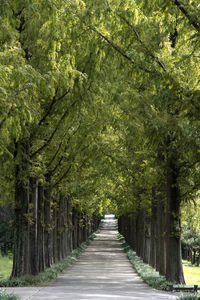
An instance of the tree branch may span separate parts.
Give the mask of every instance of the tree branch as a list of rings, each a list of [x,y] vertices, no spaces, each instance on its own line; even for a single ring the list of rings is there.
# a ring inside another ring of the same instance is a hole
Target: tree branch
[[[39,153],[47,147],[53,138],[56,133],[62,122],[65,118],[69,112],[69,107],[64,113],[58,123],[56,127],[49,138],[43,145],[44,146],[42,146],[33,153],[32,153],[30,157],[32,158],[37,154]],[[77,101],[76,99],[71,106],[70,108],[74,106]]]
[[[54,96],[52,101],[49,107],[48,108],[48,109],[42,118],[39,122],[38,124],[39,126],[43,123],[44,123],[46,119],[50,114],[55,103],[56,103],[65,97],[70,91],[70,89],[69,89],[61,96],[57,99],[56,100],[56,95],[58,91],[58,89],[57,87],[55,94],[55,96]]]
[[[79,153],[77,152],[75,153],[74,154],[72,158],[72,160],[70,164],[70,165],[67,170],[58,180],[53,186],[54,187],[58,185],[66,176],[69,172],[72,167],[72,163],[73,163],[75,159],[77,154]],[[87,145],[81,149],[80,150],[81,152],[89,147],[90,144]]]
[[[63,138],[59,145],[56,151],[50,161],[48,165],[47,164],[47,168],[49,168],[51,164],[52,164],[60,150],[63,143]]]
[[[182,199],[188,196],[193,192],[195,192],[196,189],[196,193],[199,189],[199,182],[196,183],[196,184],[191,187],[191,189],[186,192],[182,195],[181,196]]]
[[[190,23],[199,33],[200,31],[200,25],[198,23],[200,22],[196,22],[192,17],[187,11],[184,6],[184,4],[183,4],[178,0],[172,0],[172,1],[180,10],[186,17]]]
[[[157,63],[163,70],[165,72],[167,72],[162,62],[160,62],[158,58],[152,53],[140,38],[140,37],[137,31],[133,26],[125,17],[121,15],[116,12],[114,13],[119,17],[131,28],[135,35],[137,39],[143,47],[146,50],[150,57],[154,59]]]
[[[3,126],[3,125],[6,121],[13,111],[14,110],[13,105],[12,105],[7,114],[0,123],[0,130]]]
[[[70,164],[70,165],[66,171],[63,175],[64,176],[61,176],[57,182],[53,185],[53,187],[57,186],[66,176],[69,172],[72,167],[72,164]]]
[[[95,28],[97,27],[89,27],[100,36],[114,49],[120,54],[127,60],[135,67],[137,67],[141,70],[147,73],[152,73],[151,71],[147,69],[137,65],[132,59],[131,57],[130,57],[125,53],[123,51],[120,47],[116,45],[104,35],[99,31]]]
[[[64,152],[66,151],[67,147],[68,144],[71,139],[77,132],[80,127],[81,121],[77,128],[73,133],[71,136],[69,136],[63,151]],[[61,155],[61,156],[57,164],[56,165],[49,173],[52,174],[56,171],[57,168],[61,163],[64,157],[64,155]],[[60,149],[63,142],[63,139],[58,148],[58,149],[51,160],[47,167],[49,168],[53,161],[56,157]],[[66,135],[65,133],[64,137]]]

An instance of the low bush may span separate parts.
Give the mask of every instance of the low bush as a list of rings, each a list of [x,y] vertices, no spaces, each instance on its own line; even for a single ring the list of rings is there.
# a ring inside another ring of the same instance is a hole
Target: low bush
[[[138,274],[143,280],[146,283],[150,286],[157,289],[168,290],[168,285],[170,284],[166,279],[165,277],[160,275],[156,270],[149,265],[144,263],[136,254],[126,242],[124,237],[123,236],[119,234],[118,237],[123,247],[126,252],[129,259],[134,268]]]
[[[20,298],[17,296],[12,294],[8,294],[5,290],[1,289],[0,290],[0,300],[17,300]]]
[[[179,300],[200,300],[200,295],[188,294],[190,295],[182,295],[178,298],[176,299]]]

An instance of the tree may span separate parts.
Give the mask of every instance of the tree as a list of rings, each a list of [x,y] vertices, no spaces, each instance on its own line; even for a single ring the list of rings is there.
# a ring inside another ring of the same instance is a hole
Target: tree
[[[110,206],[121,218],[122,231],[128,230],[127,237],[140,255],[155,267],[170,280],[180,283],[184,283],[180,252],[181,227],[180,218],[180,204],[197,192],[199,179],[199,161],[198,157],[199,141],[198,131],[199,91],[198,15],[194,13],[195,1],[191,1],[190,6],[178,1],[107,1],[79,1],[73,2],[55,1],[35,2],[4,3],[1,16],[5,29],[1,45],[1,99],[2,115],[0,120],[1,138],[1,162],[0,189],[4,200],[7,196],[14,201],[16,221],[16,233],[13,277],[29,273],[34,274],[48,266],[65,254],[64,241],[69,241],[68,250],[76,247],[80,239],[80,224],[87,223],[96,215],[105,211]],[[43,243],[46,248],[40,248]],[[7,193],[8,187],[12,192]]]

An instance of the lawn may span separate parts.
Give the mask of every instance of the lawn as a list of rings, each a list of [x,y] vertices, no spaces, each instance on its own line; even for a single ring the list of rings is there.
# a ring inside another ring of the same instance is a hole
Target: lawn
[[[12,269],[12,263],[13,265],[12,256],[10,255],[6,256],[2,256],[0,259],[0,280],[4,279],[8,279],[11,273]]]
[[[192,286],[196,284],[200,286],[200,267],[198,267],[185,260],[183,260],[183,267],[186,284],[189,286]]]

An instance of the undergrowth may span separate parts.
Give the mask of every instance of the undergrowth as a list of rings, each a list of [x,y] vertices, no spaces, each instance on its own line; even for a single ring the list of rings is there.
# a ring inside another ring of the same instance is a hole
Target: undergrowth
[[[1,289],[0,290],[0,300],[16,300],[21,299],[17,296],[12,294],[8,294],[5,290]]]
[[[188,294],[190,295],[182,295],[178,298],[176,299],[179,300],[200,300],[200,295]]]
[[[143,280],[146,283],[150,286],[154,288],[164,290],[168,290],[168,285],[170,284],[166,279],[165,277],[160,275],[156,270],[149,265],[144,263],[136,254],[126,242],[124,237],[123,236],[119,234],[118,237],[123,247],[126,252],[129,259],[134,268],[138,274]]]
[[[27,286],[41,286],[49,284],[51,282],[56,279],[59,274],[63,272],[70,266],[75,262],[80,255],[91,242],[94,238],[96,234],[94,233],[89,237],[87,241],[82,243],[79,248],[76,249],[71,252],[66,258],[61,261],[57,263],[52,265],[51,268],[49,268],[35,276],[30,275],[22,276],[22,277],[5,280],[0,280],[0,286],[2,287],[6,287]],[[13,298],[7,298],[10,300]],[[1,300],[5,298],[0,299]],[[15,299],[14,297],[13,300]]]

